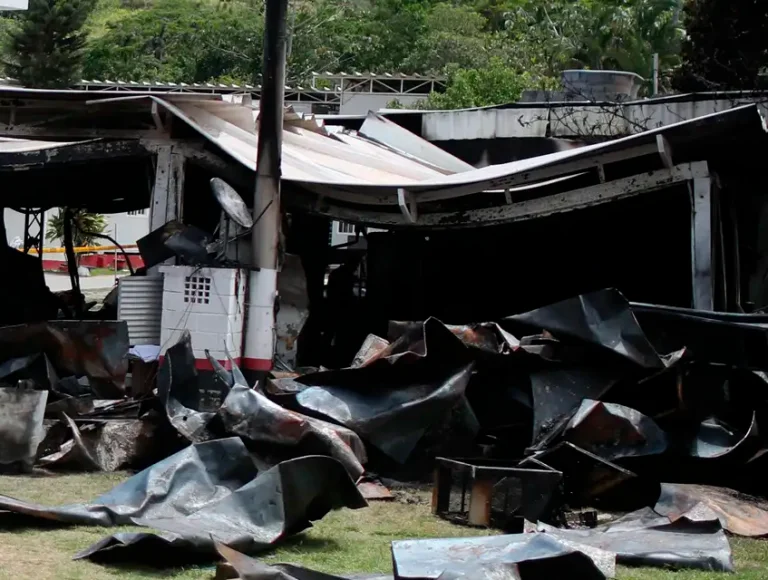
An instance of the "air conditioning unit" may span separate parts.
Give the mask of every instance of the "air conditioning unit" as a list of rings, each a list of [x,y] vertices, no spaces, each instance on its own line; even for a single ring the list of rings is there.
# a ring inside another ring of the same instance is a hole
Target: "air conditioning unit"
[[[118,319],[127,322],[130,345],[160,345],[163,297],[163,276],[157,276],[147,277],[143,276],[131,276],[118,279]]]

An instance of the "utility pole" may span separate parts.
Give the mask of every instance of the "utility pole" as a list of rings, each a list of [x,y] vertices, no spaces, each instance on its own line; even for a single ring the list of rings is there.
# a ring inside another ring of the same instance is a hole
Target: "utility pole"
[[[279,265],[279,242],[281,222],[280,195],[282,137],[287,38],[286,31],[288,0],[266,0],[262,89],[259,110],[257,162],[253,218],[252,243],[253,268],[249,278],[248,303],[243,368],[252,371],[267,371],[271,369],[275,342],[275,303],[277,296],[277,272]]]
[[[263,75],[259,114],[257,164],[254,209],[253,254],[256,267],[264,269],[277,269],[280,219],[280,183],[286,53],[287,47],[286,40],[287,0],[266,0],[266,7]]]

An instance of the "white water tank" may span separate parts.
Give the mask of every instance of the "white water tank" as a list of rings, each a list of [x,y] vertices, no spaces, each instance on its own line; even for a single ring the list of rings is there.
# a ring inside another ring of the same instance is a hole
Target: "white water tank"
[[[567,100],[600,101],[624,101],[636,99],[639,90],[645,79],[636,73],[624,71],[604,70],[564,70],[562,74],[562,81]]]

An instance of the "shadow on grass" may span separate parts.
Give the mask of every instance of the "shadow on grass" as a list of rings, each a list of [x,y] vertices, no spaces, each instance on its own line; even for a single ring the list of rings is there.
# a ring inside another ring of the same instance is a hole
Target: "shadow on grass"
[[[289,549],[292,550],[301,550],[301,552],[308,554],[320,552],[324,552],[342,550],[336,539],[311,537],[303,533],[292,536],[283,541],[276,544],[268,550],[260,553],[259,556],[265,556],[270,555],[279,550]]]
[[[109,570],[127,573],[139,573],[146,576],[155,577],[167,577],[175,572],[180,573],[191,569],[212,570],[220,559],[216,555],[177,548],[151,549],[159,546],[145,547],[149,549],[136,550],[129,548],[105,550],[94,555],[90,561]],[[293,549],[300,550],[304,553],[323,552],[340,549],[339,544],[333,539],[320,539],[299,535],[290,538],[275,545],[271,549],[248,554],[255,558],[263,558],[272,554],[278,549]],[[125,558],[132,558],[132,562],[126,562]]]
[[[53,520],[49,520],[13,512],[0,512],[0,531],[16,531],[39,530],[57,530],[76,527],[71,524]]]

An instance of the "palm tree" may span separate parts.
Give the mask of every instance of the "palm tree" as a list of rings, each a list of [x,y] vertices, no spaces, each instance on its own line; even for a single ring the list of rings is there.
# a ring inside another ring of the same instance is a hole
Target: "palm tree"
[[[96,246],[100,245],[99,240],[94,234],[102,234],[106,228],[107,222],[105,216],[101,214],[89,213],[82,209],[76,209],[71,211],[73,222],[72,234],[74,247],[92,246]],[[49,241],[64,240],[64,220],[67,213],[66,208],[62,208],[57,214],[50,217],[47,223],[46,238]]]

